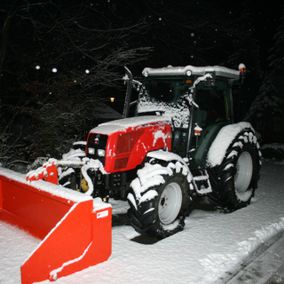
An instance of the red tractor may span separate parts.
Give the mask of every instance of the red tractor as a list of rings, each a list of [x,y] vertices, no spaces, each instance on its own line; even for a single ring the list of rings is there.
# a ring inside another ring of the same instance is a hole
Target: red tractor
[[[54,160],[49,163],[57,167],[59,175],[59,183],[64,186],[107,201],[109,197],[120,199],[128,199],[130,207],[129,212],[130,222],[137,231],[163,238],[183,229],[185,217],[189,214],[194,198],[206,195],[218,205],[229,211],[236,210],[249,204],[256,188],[261,164],[259,147],[254,129],[248,122],[234,122],[232,88],[242,80],[244,65],[239,71],[219,66],[196,67],[192,66],[178,67],[169,66],[164,68],[144,68],[142,83],[133,79],[131,72],[127,69],[125,78],[127,89],[123,114],[125,118],[101,124],[90,131],[86,142],[74,143],[74,149],[64,156],[62,161]],[[139,89],[138,100],[131,101],[133,85]],[[135,117],[128,117],[129,108],[135,108]],[[29,174],[27,179],[35,179],[39,170]],[[45,179],[54,181],[54,177],[45,173]]]

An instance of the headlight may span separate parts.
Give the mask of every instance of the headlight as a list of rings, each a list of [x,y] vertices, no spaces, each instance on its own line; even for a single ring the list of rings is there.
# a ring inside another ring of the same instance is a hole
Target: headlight
[[[101,149],[99,149],[98,148],[97,153],[99,157],[104,157],[105,155],[105,150]]]
[[[95,151],[95,149],[93,148],[88,148],[88,153],[92,155],[94,155]]]

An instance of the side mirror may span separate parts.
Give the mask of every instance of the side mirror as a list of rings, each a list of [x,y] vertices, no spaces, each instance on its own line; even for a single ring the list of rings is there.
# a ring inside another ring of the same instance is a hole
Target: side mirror
[[[124,67],[124,68],[126,72],[125,76],[123,78],[124,81],[127,85],[125,99],[123,111],[123,116],[124,118],[128,117],[129,109],[129,105],[131,100],[132,88],[133,82],[132,84],[133,78],[133,76],[131,71],[125,66]]]

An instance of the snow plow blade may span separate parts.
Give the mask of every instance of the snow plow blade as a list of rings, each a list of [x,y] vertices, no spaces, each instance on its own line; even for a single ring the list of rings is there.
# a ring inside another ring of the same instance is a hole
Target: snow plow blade
[[[92,198],[83,195],[43,181],[38,181],[30,183],[26,182],[24,175],[8,170],[0,168],[0,221],[4,221],[18,226],[33,235],[41,239],[40,243],[21,266],[21,275],[22,283],[26,284],[43,281],[48,279],[52,281],[60,277],[68,275],[72,273],[107,260],[111,254],[111,206],[101,202],[95,202]]]

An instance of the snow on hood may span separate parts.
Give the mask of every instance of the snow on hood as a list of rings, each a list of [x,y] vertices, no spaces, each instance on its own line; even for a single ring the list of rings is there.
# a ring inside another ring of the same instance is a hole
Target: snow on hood
[[[158,116],[153,115],[149,116],[141,116],[122,119],[112,121],[100,124],[96,127],[91,130],[91,133],[98,133],[108,135],[114,132],[118,131],[122,131],[130,127],[133,127],[146,124],[158,122],[166,122],[171,123],[171,119],[167,116]]]

